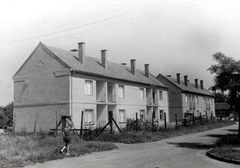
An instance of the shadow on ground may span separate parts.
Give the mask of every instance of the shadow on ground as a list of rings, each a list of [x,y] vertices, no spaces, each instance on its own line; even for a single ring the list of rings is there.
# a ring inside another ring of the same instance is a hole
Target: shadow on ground
[[[238,129],[224,129],[230,132],[238,133]]]
[[[168,144],[174,145],[178,147],[184,148],[195,149],[204,149],[202,150],[208,149],[212,147],[212,145],[205,144],[199,143],[190,143],[184,142],[178,143],[168,142]]]
[[[217,138],[221,138],[225,136],[226,135],[220,134],[206,134],[208,135],[204,135],[204,137],[208,136],[209,137]]]

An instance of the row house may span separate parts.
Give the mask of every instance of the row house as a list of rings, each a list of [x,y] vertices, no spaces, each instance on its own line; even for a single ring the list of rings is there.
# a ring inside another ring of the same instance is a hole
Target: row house
[[[112,113],[114,118],[120,127],[124,127],[128,118],[136,119],[136,115],[143,120],[151,120],[152,116],[163,124],[163,114],[166,113],[168,123],[169,119],[168,108],[168,88],[149,72],[149,64],[145,64],[143,71],[136,68],[136,60],[131,58],[129,66],[114,63],[107,61],[107,50],[101,50],[101,59],[90,57],[85,55],[85,43],[78,43],[78,49],[68,51],[39,43],[38,45],[16,73],[13,77],[14,83],[14,112],[15,130],[18,131],[25,129],[32,132],[35,126],[37,131],[42,130],[48,130],[56,127],[56,121],[59,121],[61,116],[66,115],[71,117],[76,128],[80,128],[81,116],[82,111],[84,112],[83,123],[85,128],[94,128],[105,125],[108,121],[109,113]]]
[[[200,80],[200,85],[197,78],[194,83],[189,82],[188,77],[187,75],[184,76],[184,80],[181,80],[181,78],[180,73],[176,73],[176,78],[172,78],[171,75],[164,76],[160,73],[157,77],[157,79],[169,88],[169,106],[170,122],[174,122],[176,113],[178,117],[184,117],[185,113],[190,113],[196,115],[194,116],[205,115],[207,114],[208,116],[212,115],[215,116],[215,105],[214,98],[213,94],[208,91],[208,90],[204,88],[203,84],[203,80]]]

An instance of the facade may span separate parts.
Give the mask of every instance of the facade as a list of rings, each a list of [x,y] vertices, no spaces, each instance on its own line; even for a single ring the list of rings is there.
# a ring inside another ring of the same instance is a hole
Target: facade
[[[178,117],[184,117],[185,112],[186,113],[190,113],[195,115],[196,116],[203,115],[207,114],[209,117],[212,113],[212,115],[215,116],[215,106],[214,97],[208,90],[204,89],[203,84],[203,80],[200,80],[200,84],[199,86],[198,79],[195,79],[195,83],[190,83],[188,80],[188,76],[184,76],[184,80],[181,80],[179,72],[177,75],[176,73],[176,79],[172,78],[170,75],[166,76],[161,75],[160,73],[157,77],[157,79],[169,88],[169,110],[170,122],[174,122],[175,120],[175,115],[176,113]]]
[[[149,73],[149,65],[146,63],[144,71],[136,69],[135,60],[130,60],[131,67],[113,63],[107,61],[107,50],[101,50],[101,59],[97,59],[85,55],[85,43],[78,43],[78,50],[70,51],[63,50],[58,48],[52,47],[40,43],[13,77],[14,83],[14,111],[15,131],[19,131],[24,128],[27,131],[33,131],[35,126],[37,131],[42,130],[48,130],[56,127],[56,121],[59,121],[62,115],[70,115],[76,128],[80,128],[81,116],[81,112],[84,111],[84,117],[83,119],[85,128],[94,128],[99,126],[103,126],[108,122],[109,112],[113,112],[113,117],[117,122],[120,127],[125,127],[127,118],[135,118],[137,113],[138,118],[151,120],[152,115],[161,122],[163,123],[163,113],[165,113],[169,122],[168,113],[168,88]]]

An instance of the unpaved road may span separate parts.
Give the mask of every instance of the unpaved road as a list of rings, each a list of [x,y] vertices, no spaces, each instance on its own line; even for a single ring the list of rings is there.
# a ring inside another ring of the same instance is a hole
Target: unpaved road
[[[206,152],[213,142],[222,135],[229,133],[234,133],[237,129],[237,123],[235,125],[194,134],[181,136],[167,139],[156,142],[147,143],[141,144],[115,144],[120,148],[116,150],[96,153],[74,158],[67,158],[60,160],[51,161],[28,166],[25,168],[236,168],[240,166],[238,165],[232,164],[214,160],[206,156]]]

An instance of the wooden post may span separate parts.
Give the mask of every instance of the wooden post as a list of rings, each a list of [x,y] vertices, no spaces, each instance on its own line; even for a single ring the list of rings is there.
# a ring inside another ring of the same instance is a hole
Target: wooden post
[[[200,116],[200,123],[201,121],[201,111],[200,114],[199,118]]]
[[[80,130],[80,139],[82,137],[82,133],[83,125],[83,119],[84,111],[82,111],[81,116]]]
[[[186,127],[187,124],[186,113],[184,115],[184,124]]]
[[[208,117],[207,112],[205,112],[206,116],[206,122],[208,122]]]
[[[136,112],[136,131],[138,131],[138,116]]]
[[[58,111],[56,109],[56,128],[58,124],[58,118],[57,117],[58,115]],[[58,135],[58,129],[56,129],[56,135]]]
[[[193,114],[193,118],[192,116],[193,122],[193,126],[195,124],[194,121],[195,123],[194,119],[195,121],[194,111]]]
[[[38,114],[37,112],[35,121],[34,126],[34,134],[36,131],[36,127]]]
[[[177,121],[177,114],[175,114],[175,118],[176,126],[178,126]]]
[[[167,129],[166,117],[166,113],[164,113],[164,117],[165,129]]]
[[[213,113],[211,113],[211,121],[213,121]]]
[[[152,131],[154,127],[154,114],[152,112]]]
[[[109,112],[109,116],[110,124],[110,131],[112,135],[113,133],[113,126],[112,122],[113,114],[112,112]]]
[[[15,134],[15,126],[16,118],[16,114],[14,114],[13,120],[13,124],[12,133]]]

